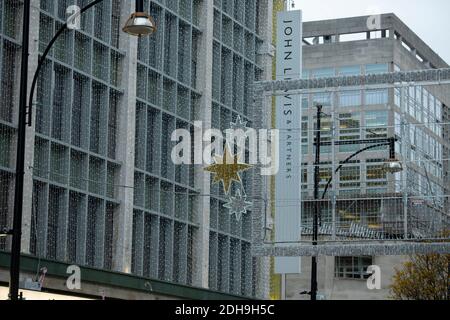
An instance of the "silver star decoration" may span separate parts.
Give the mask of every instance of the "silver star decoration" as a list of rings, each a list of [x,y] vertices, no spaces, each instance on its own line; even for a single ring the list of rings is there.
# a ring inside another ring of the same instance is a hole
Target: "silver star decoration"
[[[235,213],[237,221],[240,221],[242,217],[242,214],[246,214],[248,209],[252,206],[251,202],[246,201],[247,197],[246,196],[241,194],[241,190],[237,190],[236,195],[229,198],[229,202],[228,203],[224,205],[224,207],[230,209],[230,215],[234,215]]]
[[[243,121],[241,117],[239,116],[238,115],[235,123],[230,123],[233,130],[243,130],[245,133],[248,130],[247,125],[248,122],[247,121]]]

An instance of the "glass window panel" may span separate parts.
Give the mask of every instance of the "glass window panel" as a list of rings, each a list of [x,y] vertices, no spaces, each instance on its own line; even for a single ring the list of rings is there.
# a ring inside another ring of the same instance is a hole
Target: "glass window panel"
[[[370,139],[381,138],[386,138],[388,135],[388,111],[372,111],[370,112],[366,112],[365,119],[366,123],[366,127],[365,131],[366,135],[366,138]],[[384,146],[379,148],[373,149],[370,151],[383,150],[388,149]]]
[[[400,137],[402,132],[401,119],[401,115],[397,113],[395,113],[395,134]]]
[[[378,74],[385,73],[389,72],[389,68],[388,64],[369,64],[365,66],[366,72],[366,74]]]
[[[366,113],[365,117],[366,121],[366,126],[371,127],[387,127],[388,125],[388,112],[386,111],[371,111]]]
[[[309,105],[309,100],[308,95],[303,95],[302,98],[302,109],[308,109]]]
[[[339,105],[342,107],[356,106],[360,106],[361,104],[361,91],[344,91],[339,94]]]
[[[340,187],[343,188],[351,188],[360,187],[360,166],[343,166],[339,172],[340,174]]]
[[[364,279],[368,277],[367,270],[370,265],[373,265],[373,257],[335,257],[335,275],[337,278],[358,279]]]
[[[394,102],[396,106],[398,106],[400,108],[402,107],[401,102],[401,94],[402,96],[401,89],[399,88],[395,88],[395,98]]]
[[[352,114],[339,114],[339,124],[340,140],[356,140],[360,139],[360,133],[361,113],[356,113]],[[338,147],[340,152],[355,152],[360,149],[360,145],[342,145]]]
[[[369,159],[367,165],[367,171],[366,176],[367,180],[386,180],[387,176],[385,171],[382,170],[384,161],[383,159]],[[370,185],[373,186],[375,185]]]
[[[354,66],[348,66],[342,67],[338,69],[338,72],[340,76],[351,76],[360,75],[361,73],[361,67],[358,65]]]
[[[302,78],[305,79],[309,79],[309,70],[304,69],[302,72]]]
[[[313,69],[312,72],[312,78],[318,79],[319,78],[335,77],[335,69],[333,68],[323,68],[321,69]]]
[[[384,89],[380,90],[367,90],[366,93],[365,97],[366,101],[365,100],[366,105],[374,105],[387,104],[388,102],[388,90]]]
[[[323,106],[324,107],[330,107],[332,104],[331,97],[331,93],[318,93],[313,96],[313,106],[315,106],[319,104]]]

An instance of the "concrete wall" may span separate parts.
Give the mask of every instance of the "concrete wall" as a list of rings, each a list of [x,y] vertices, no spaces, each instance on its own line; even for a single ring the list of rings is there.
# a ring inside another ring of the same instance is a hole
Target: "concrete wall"
[[[324,295],[326,300],[383,300],[390,299],[390,288],[395,269],[401,267],[401,264],[407,260],[407,257],[397,256],[388,256],[384,257],[374,257],[373,264],[381,267],[381,290],[370,290],[368,289],[366,280],[340,279],[334,277],[335,257],[319,257],[318,262],[318,291],[319,295]],[[287,300],[309,300],[309,296],[300,294],[301,292],[310,290],[310,280],[311,258],[305,257],[302,260],[302,267],[303,273],[300,275],[288,275],[286,281],[286,296]]]
[[[310,22],[304,23],[304,37],[306,38],[327,35],[337,35],[368,32],[373,30],[369,28],[370,24],[368,22],[371,16],[363,16],[357,17]],[[380,15],[380,30],[388,30],[391,32],[390,37],[393,38],[395,33],[399,34],[407,44],[413,47],[435,67],[440,68],[448,66],[448,64],[441,58],[419,37],[393,13]]]

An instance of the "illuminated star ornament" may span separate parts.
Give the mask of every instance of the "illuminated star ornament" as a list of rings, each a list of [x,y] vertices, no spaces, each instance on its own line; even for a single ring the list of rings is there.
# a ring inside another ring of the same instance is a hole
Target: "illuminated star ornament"
[[[248,122],[242,120],[241,116],[237,116],[236,122],[234,123],[230,123],[233,130],[241,130],[245,132],[248,130],[247,125]]]
[[[251,209],[252,203],[245,200],[248,198],[246,196],[241,194],[241,190],[238,189],[235,196],[230,197],[229,202],[224,205],[224,207],[230,209],[230,215],[234,215],[235,213],[237,221],[241,220],[243,214],[246,214],[249,209],[250,207]]]
[[[226,145],[223,156],[214,156],[215,164],[205,168],[205,171],[215,174],[213,182],[218,183],[223,182],[224,193],[228,195],[233,181],[243,184],[239,173],[250,169],[253,166],[246,164],[238,162],[238,156],[236,155],[233,156],[230,151],[228,145]]]

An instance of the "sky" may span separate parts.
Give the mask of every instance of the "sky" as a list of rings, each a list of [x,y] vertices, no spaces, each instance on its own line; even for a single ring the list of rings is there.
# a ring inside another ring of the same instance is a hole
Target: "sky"
[[[303,17],[304,21],[310,21],[341,18],[356,16],[377,14],[384,13],[394,13],[407,25],[426,43],[450,65],[450,28],[449,24],[450,16],[450,1],[446,0],[342,0],[294,0],[296,8],[303,10]]]

